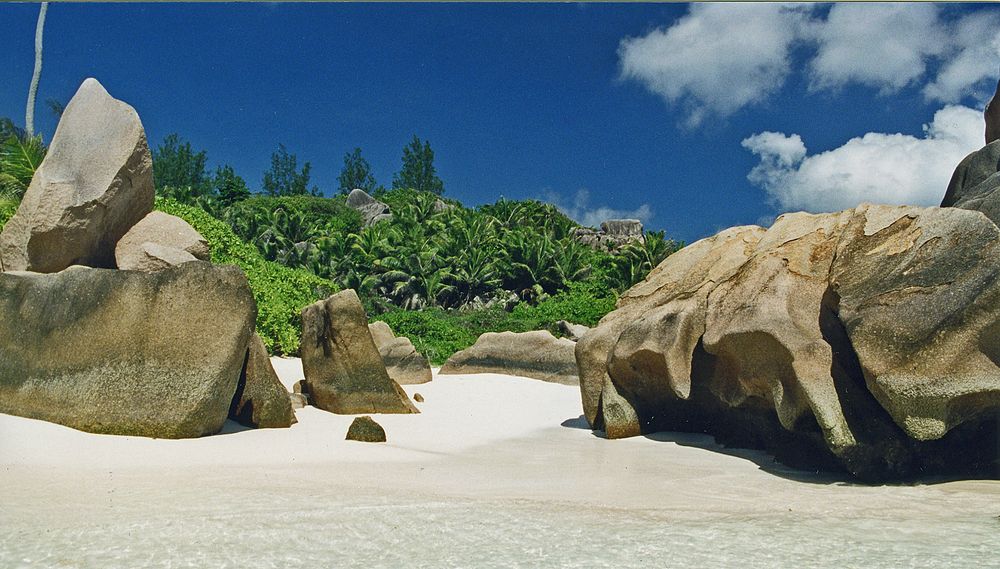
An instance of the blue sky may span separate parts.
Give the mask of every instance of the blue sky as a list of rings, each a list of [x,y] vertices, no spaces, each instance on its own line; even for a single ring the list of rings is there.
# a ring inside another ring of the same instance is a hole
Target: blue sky
[[[255,190],[279,141],[313,166],[314,183],[332,192],[346,152],[360,145],[381,184],[389,185],[404,146],[414,134],[430,140],[447,194],[472,206],[501,197],[546,199],[585,223],[616,215],[640,216],[652,227],[689,242],[732,225],[762,222],[785,210],[841,210],[863,200],[930,205],[939,200],[955,162],[983,144],[981,108],[993,93],[1000,67],[1000,6],[873,5],[798,6],[547,4],[52,4],[45,28],[45,59],[38,99],[68,100],[84,77],[97,77],[112,94],[137,108],[153,147],[174,131],[207,151],[211,164],[231,163]],[[0,6],[1,68],[0,114],[21,123],[32,63],[36,4],[4,4]],[[36,127],[50,139],[56,118],[40,103]]]

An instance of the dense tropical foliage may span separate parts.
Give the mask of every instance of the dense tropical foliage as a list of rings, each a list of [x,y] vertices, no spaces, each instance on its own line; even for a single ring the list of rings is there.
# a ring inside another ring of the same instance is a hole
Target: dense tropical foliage
[[[426,190],[403,187],[375,193],[392,209],[392,217],[364,228],[360,214],[348,206],[343,194],[330,198],[319,197],[317,188],[309,186],[309,162],[300,167],[297,158],[280,145],[258,194],[252,194],[245,181],[228,164],[208,173],[206,152],[171,134],[153,152],[158,209],[186,219],[212,244],[213,262],[238,265],[246,272],[259,307],[257,327],[268,348],[275,353],[292,354],[298,350],[301,307],[340,289],[355,288],[373,319],[385,320],[437,363],[473,343],[483,331],[548,329],[556,333],[559,319],[592,326],[615,305],[617,294],[636,283],[680,245],[655,231],[612,252],[593,249],[573,238],[577,224],[549,203],[505,200],[471,209],[439,195],[444,188],[434,172],[429,144],[416,138],[404,152],[403,167],[417,178],[398,176],[395,182],[420,179]],[[30,138],[7,121],[0,121],[0,228],[11,215],[46,150],[40,139]],[[375,184],[358,148],[346,156],[340,186]]]

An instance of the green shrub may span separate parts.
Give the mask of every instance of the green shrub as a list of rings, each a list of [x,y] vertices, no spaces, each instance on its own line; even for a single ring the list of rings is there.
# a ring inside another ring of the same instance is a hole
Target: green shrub
[[[409,338],[418,352],[427,357],[433,365],[441,365],[454,353],[472,345],[478,337],[477,334],[461,326],[453,314],[437,308],[418,311],[397,310],[379,315],[374,319],[386,322],[397,335],[405,336]]]
[[[277,354],[294,355],[298,350],[301,333],[301,309],[312,302],[326,297],[336,290],[332,283],[305,270],[293,269],[265,260],[256,248],[240,239],[226,224],[198,208],[169,199],[158,198],[156,204],[158,210],[180,217],[192,225],[209,242],[212,252],[212,261],[217,264],[231,264],[241,267],[246,274],[258,306],[257,331],[270,352]]]
[[[18,206],[18,201],[11,199],[0,199],[0,230],[2,230],[7,221],[14,215]]]
[[[251,222],[251,226],[247,228],[252,234],[244,237],[256,237],[260,227],[268,227],[268,221],[279,208],[289,213],[297,216],[298,223],[310,226],[322,227],[324,233],[357,233],[361,228],[362,221],[359,213],[346,205],[346,198],[342,196],[328,198],[302,195],[274,197],[264,196],[255,196],[232,204],[226,213],[226,219]]]
[[[397,310],[375,316],[374,320],[386,321],[397,335],[408,337],[418,351],[428,357],[433,365],[441,365],[454,353],[473,345],[480,335],[487,332],[523,332],[544,329],[558,335],[557,321],[564,320],[593,327],[606,314],[615,308],[615,296],[595,296],[586,286],[574,285],[570,290],[550,297],[534,306],[522,302],[509,312],[498,306],[475,310],[445,310],[438,308],[430,308],[419,311]]]

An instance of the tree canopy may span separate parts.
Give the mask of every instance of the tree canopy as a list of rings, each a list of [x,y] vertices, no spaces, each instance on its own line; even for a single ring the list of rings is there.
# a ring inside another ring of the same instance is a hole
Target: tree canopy
[[[310,180],[311,162],[305,162],[300,170],[296,155],[289,153],[286,147],[279,143],[278,148],[271,156],[271,167],[264,175],[262,184],[264,193],[270,196],[321,195],[317,187],[309,187]]]
[[[348,194],[354,189],[361,189],[370,194],[376,189],[376,181],[371,172],[370,165],[361,153],[361,148],[355,148],[352,152],[346,153],[344,157],[344,165],[338,178],[339,186],[339,193],[344,195]]]
[[[433,162],[434,158],[434,153],[428,141],[421,141],[415,134],[412,140],[403,150],[402,169],[394,177],[392,185],[393,189],[412,189],[421,192],[427,192],[438,195],[442,195],[444,191],[443,182],[437,175]]]

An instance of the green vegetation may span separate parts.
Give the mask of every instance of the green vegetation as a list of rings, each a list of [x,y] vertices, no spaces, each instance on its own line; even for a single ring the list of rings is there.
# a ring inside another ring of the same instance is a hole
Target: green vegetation
[[[13,216],[16,211],[18,204],[17,200],[0,198],[0,232],[8,220]]]
[[[9,119],[2,119],[0,123],[0,198],[6,198],[19,201],[27,188],[35,171],[41,163],[46,153],[47,149],[40,136],[28,136],[23,130],[16,128]]]
[[[374,177],[371,172],[370,166],[366,159],[363,158],[361,148],[355,148],[353,152],[345,154],[344,159],[344,165],[338,179],[339,186],[338,190],[341,195],[347,195],[354,189],[360,189],[370,194],[374,193],[376,189],[376,182]]]
[[[297,166],[298,161],[296,156],[288,152],[284,144],[279,144],[277,150],[271,155],[271,167],[264,175],[262,185],[265,194],[271,196],[322,195],[316,186],[309,188],[311,167],[311,162],[305,162],[300,171]]]
[[[297,354],[301,331],[301,309],[312,302],[326,297],[337,290],[332,283],[304,270],[290,268],[264,259],[256,248],[240,239],[229,226],[197,207],[183,204],[169,198],[157,198],[156,209],[180,217],[192,225],[210,243],[213,263],[238,265],[245,272],[258,306],[257,330],[270,352],[278,354]]]
[[[433,164],[434,154],[428,141],[422,141],[415,135],[411,142],[403,149],[402,164],[402,170],[395,175],[392,184],[393,189],[408,189],[440,195],[444,192],[443,182],[437,175]]]
[[[504,200],[472,209],[440,196],[444,185],[435,174],[430,144],[415,138],[404,151],[403,167],[391,191],[373,190],[392,210],[393,217],[363,229],[361,214],[347,206],[345,197],[318,198],[319,188],[309,187],[309,162],[299,168],[297,158],[280,145],[264,178],[264,194],[252,195],[245,181],[228,165],[219,166],[213,175],[206,170],[207,155],[172,134],[154,151],[154,175],[157,185],[157,209],[184,218],[211,243],[213,263],[238,265],[246,274],[258,305],[257,329],[271,353],[297,354],[301,331],[301,308],[342,288],[355,288],[372,318],[388,322],[398,334],[405,335],[436,364],[473,343],[482,332],[548,330],[556,334],[559,319],[590,326],[614,308],[618,294],[638,282],[663,259],[681,246],[658,232],[647,232],[644,241],[636,241],[610,253],[579,244],[572,233],[579,225],[551,205],[531,200]],[[0,138],[6,142],[0,154],[0,228],[10,218],[46,150],[40,139],[29,139],[9,121],[0,120]],[[359,148],[346,155],[339,190],[352,186],[370,190],[376,183]]]

